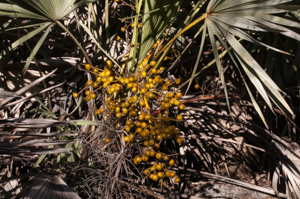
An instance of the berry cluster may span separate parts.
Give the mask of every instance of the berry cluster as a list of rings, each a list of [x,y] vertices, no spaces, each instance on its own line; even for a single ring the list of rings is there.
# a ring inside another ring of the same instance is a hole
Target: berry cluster
[[[135,74],[123,76],[112,69],[112,62],[108,60],[105,68],[101,70],[88,64],[85,65],[85,69],[95,76],[95,81],[90,80],[86,82],[86,87],[82,89],[79,93],[74,93],[72,97],[77,98],[80,93],[84,92],[86,102],[96,98],[100,88],[107,96],[105,103],[101,107],[94,112],[98,115],[106,114],[116,118],[116,128],[121,128],[125,132],[124,141],[129,145],[135,145],[137,144],[143,148],[143,154],[136,155],[133,159],[133,163],[142,167],[145,175],[154,181],[165,178],[173,178],[176,183],[180,182],[180,178],[175,175],[170,169],[175,163],[174,159],[169,159],[174,154],[165,154],[160,151],[161,144],[168,139],[174,140],[178,144],[182,144],[183,140],[179,135],[180,131],[174,124],[182,120],[183,116],[179,112],[186,107],[180,101],[182,94],[176,87],[181,83],[181,79],[172,80],[168,78],[162,79],[161,74],[164,70],[163,66],[156,70],[156,62],[152,61],[148,64],[141,65]],[[110,142],[109,135],[105,140],[106,144]],[[89,89],[92,85],[93,91]],[[146,164],[141,164],[142,161]],[[172,114],[176,116],[171,117]]]

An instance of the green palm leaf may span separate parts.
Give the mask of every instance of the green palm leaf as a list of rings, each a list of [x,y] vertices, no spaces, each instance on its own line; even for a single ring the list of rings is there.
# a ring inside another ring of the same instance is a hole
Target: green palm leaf
[[[184,32],[196,24],[205,19],[204,24],[207,28],[220,78],[224,86],[224,91],[228,104],[228,96],[220,58],[215,41],[215,36],[220,41],[227,51],[238,69],[241,67],[247,75],[262,97],[271,110],[273,109],[271,101],[283,112],[288,116],[293,114],[293,112],[283,97],[281,89],[276,84],[268,75],[264,69],[260,66],[247,50],[243,47],[238,39],[247,41],[264,46],[277,52],[291,55],[289,53],[263,43],[257,40],[244,30],[251,31],[272,32],[282,34],[300,41],[300,35],[284,26],[300,27],[300,24],[294,21],[274,15],[298,9],[298,6],[280,5],[286,3],[291,2],[291,0],[242,0],[238,1],[234,0],[226,0],[222,1],[216,0],[211,0],[207,6],[206,13],[194,21],[173,38],[167,45],[169,45]],[[248,91],[255,108],[266,125],[267,125],[260,109],[258,105],[247,86]],[[192,77],[196,77],[195,76],[198,65],[196,62],[193,72]],[[198,57],[198,59],[201,55],[204,39],[202,41]],[[192,79],[190,79],[188,88],[190,86]],[[223,39],[228,42],[223,42]]]
[[[272,109],[272,105],[270,99],[287,115],[292,114],[292,111],[280,93],[281,89],[276,84],[267,74],[244,47],[238,41],[234,36],[235,35],[254,43],[264,44],[255,40],[240,29],[241,28],[249,30],[270,31],[275,31],[299,40],[299,35],[293,32],[288,29],[277,24],[272,24],[268,21],[275,23],[284,24],[284,22],[290,22],[290,20],[284,19],[269,14],[285,12],[288,11],[289,7],[279,6],[281,7],[275,6],[281,3],[289,2],[288,0],[278,1],[252,1],[248,0],[242,1],[233,1],[230,0],[226,1],[211,1],[207,8],[207,13],[210,13],[205,20],[210,22],[213,26],[212,31],[218,36],[220,41],[223,36],[231,47],[238,61],[268,106]],[[291,24],[300,26],[300,24],[294,22]],[[271,49],[281,52],[280,50],[273,48]],[[215,52],[217,48],[213,46]],[[217,61],[218,69],[220,66]],[[222,45],[226,45],[224,41]]]
[[[172,1],[172,0],[161,1],[157,0],[146,0],[144,4],[144,13],[142,21],[143,27],[142,25],[141,45],[139,53],[139,61],[141,61],[146,55],[155,43],[161,36],[168,26],[172,17],[177,10],[179,5],[181,4],[181,0]]]
[[[0,3],[0,16],[4,16],[14,18],[23,18],[28,20],[28,24],[24,24],[19,28],[32,27],[36,29],[23,36],[16,41],[5,51],[0,54],[0,59],[5,55],[8,50],[11,50],[25,42],[29,39],[41,33],[46,29],[32,51],[25,65],[23,70],[23,74],[25,73],[30,63],[36,54],[47,37],[52,27],[53,23],[58,23],[61,27],[61,23],[58,21],[64,19],[75,9],[82,4],[93,1],[84,1],[74,5],[75,0],[63,0],[65,1],[57,0],[45,0],[41,1],[29,0],[20,1],[16,0],[11,0],[10,3]],[[89,59],[84,51],[83,53],[89,62]],[[0,31],[8,31],[4,29]],[[69,35],[75,40],[77,39]],[[76,45],[80,43],[76,41]],[[81,48],[82,52],[84,50]]]

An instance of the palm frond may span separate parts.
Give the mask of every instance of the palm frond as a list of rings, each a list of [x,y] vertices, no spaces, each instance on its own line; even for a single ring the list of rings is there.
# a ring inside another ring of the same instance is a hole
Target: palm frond
[[[170,0],[165,1],[147,0],[146,0],[144,4],[144,11],[142,23],[143,24],[142,29],[141,40],[141,44],[139,52],[139,62],[143,59],[155,43],[158,40],[169,25],[170,21],[174,14],[177,10],[181,3],[181,0],[176,0],[175,2]]]
[[[37,199],[42,198],[47,199],[51,199],[55,198],[60,199],[80,199],[80,198],[58,175],[54,175],[48,174],[50,175],[42,175],[36,176],[31,178],[28,183],[24,190],[20,194],[22,199]]]

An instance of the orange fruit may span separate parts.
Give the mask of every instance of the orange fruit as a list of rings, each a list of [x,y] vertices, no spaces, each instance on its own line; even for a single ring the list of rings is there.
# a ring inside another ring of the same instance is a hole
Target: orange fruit
[[[144,71],[143,72],[142,70],[141,75],[144,79],[147,75],[148,74]]]
[[[130,137],[126,136],[125,135],[124,140],[125,142],[129,142],[130,141]]]
[[[163,172],[158,172],[157,175],[159,178],[163,178],[164,174]]]
[[[86,64],[85,67],[88,71],[89,70],[91,69],[91,65],[90,64]]]
[[[158,179],[158,175],[154,174],[152,178],[153,181],[157,181]]]
[[[109,60],[107,60],[106,63],[109,68],[112,66],[112,62]],[[107,76],[109,76],[108,74]]]
[[[78,98],[78,93],[73,93],[73,97],[76,98]]]
[[[181,115],[177,115],[176,119],[177,117],[177,121],[178,119],[179,121],[183,119],[183,116]]]
[[[175,177],[175,173],[174,172],[170,172],[169,176],[172,178]]]
[[[162,170],[163,167],[161,163],[160,163],[156,165],[156,169],[158,170]]]
[[[89,86],[90,86],[94,83],[93,82],[92,80],[88,80],[86,84]]]
[[[162,154],[160,153],[158,153],[155,155],[156,159],[161,159],[162,158]]]
[[[180,144],[183,142],[182,138],[178,137],[177,136],[176,141],[179,145]]]
[[[178,183],[182,180],[178,177],[177,177],[174,179],[175,183]]]

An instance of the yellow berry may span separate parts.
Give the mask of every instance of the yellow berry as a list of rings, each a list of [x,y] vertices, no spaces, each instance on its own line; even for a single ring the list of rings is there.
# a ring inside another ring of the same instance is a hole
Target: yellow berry
[[[128,113],[128,109],[127,108],[123,108],[122,111],[125,115],[126,114]]]
[[[144,71],[143,72],[142,70],[141,75],[144,79],[147,75],[148,74]]]
[[[131,128],[128,126],[126,126],[125,129],[126,132],[130,132]]]
[[[170,160],[169,159],[169,157],[167,156],[163,156],[163,160],[166,161]]]
[[[105,72],[103,70],[100,74],[100,77],[105,77]]]
[[[152,116],[148,114],[147,115],[146,114],[144,118],[146,121],[151,120]]]
[[[91,65],[90,64],[86,64],[85,67],[88,71],[89,70],[91,69]]]
[[[92,99],[95,99],[96,97],[96,95],[97,94],[93,93],[90,95]]]
[[[116,108],[115,106],[115,111],[118,112],[122,111],[121,110],[121,108],[117,106]]]
[[[165,171],[165,175],[166,177],[170,177],[170,172],[169,171]]]
[[[88,102],[92,99],[90,98],[92,97],[88,96],[84,99]]]
[[[92,80],[88,80],[86,84],[88,85],[86,86],[90,86],[94,83],[93,82]]]
[[[151,145],[151,146],[155,144],[155,141],[152,139],[149,140],[149,145]]]
[[[150,151],[150,155],[148,156],[152,157],[155,156],[155,151]]]
[[[176,95],[177,98],[179,98],[183,95],[182,94],[181,92],[177,92]]]
[[[148,151],[145,151],[145,155],[150,156],[150,151],[146,150]]]
[[[174,103],[175,106],[179,106],[180,105],[180,101],[179,100],[175,100]]]
[[[151,61],[150,64],[150,66],[154,67],[156,65],[156,61]],[[152,71],[152,73],[153,73],[153,72]]]
[[[176,141],[179,145],[180,144],[183,142],[182,138],[178,137],[177,136]]]
[[[172,166],[175,164],[174,158],[173,160],[172,158],[169,162],[169,165]]]
[[[109,70],[108,69],[105,73],[105,76],[108,77],[111,75],[111,71]]]
[[[154,98],[154,94],[149,92],[147,95],[148,98],[150,99]]]
[[[158,179],[158,175],[154,174],[152,178],[153,181],[157,181]]]
[[[116,39],[118,41],[121,39],[120,36],[117,36]]]
[[[121,32],[125,32],[126,30],[126,28],[125,27],[121,27]]]
[[[181,83],[181,79],[179,78],[178,79],[177,78],[175,82],[177,85]]]
[[[109,68],[113,67],[112,66],[112,62],[109,60],[107,60],[106,63]]]
[[[141,126],[142,128],[146,128],[147,127],[147,123],[146,122],[142,122]]]
[[[141,107],[145,106],[145,102],[142,98],[139,102],[139,104]]]
[[[171,178],[175,177],[175,173],[174,172],[170,172],[169,177],[171,177]]]
[[[176,177],[174,180],[175,183],[178,183],[182,180],[178,177]]]
[[[91,92],[88,90],[86,90],[85,93],[85,95],[88,95],[86,96],[90,95]]]
[[[156,140],[159,141],[162,139],[162,134],[161,136],[160,134],[156,136]]]
[[[149,142],[148,141],[144,141],[144,145],[145,147],[149,146]]]
[[[147,129],[145,129],[140,133],[141,137],[147,137],[149,133],[148,131],[150,130]]]
[[[139,156],[138,156],[135,158],[138,163],[142,161],[142,158]]]
[[[114,79],[114,77],[113,76],[109,76],[108,79],[109,81],[113,81]]]
[[[94,82],[93,85],[94,88],[97,88],[98,87],[98,83],[96,82]]]
[[[163,168],[161,163],[160,163],[156,165],[156,169],[158,170],[162,170],[162,168]]]
[[[98,73],[99,71],[99,69],[98,68],[94,68],[93,71],[94,73]]]
[[[144,155],[142,157],[142,161],[147,162],[149,158],[148,156]]]
[[[157,175],[158,177],[163,178],[164,174],[163,172],[158,172]]]
[[[131,140],[134,139],[134,134],[129,134],[129,136]]]
[[[129,78],[125,78],[124,81],[125,84],[129,84]]]
[[[149,169],[145,169],[144,171],[144,175],[148,175],[150,172],[150,170]]]
[[[155,68],[150,71],[154,74],[158,73],[157,72],[157,70]],[[157,82],[159,81],[154,80]]]
[[[108,139],[107,137],[105,140],[106,143],[109,143],[110,141],[109,137]]]
[[[177,121],[178,119],[179,121],[183,119],[183,116],[181,115],[177,115],[176,119],[177,117]]]
[[[125,136],[124,139],[125,142],[129,142],[130,141],[130,137],[129,136]]]
[[[136,129],[136,133],[140,133],[142,130],[143,129],[139,127],[137,128]]]
[[[161,159],[162,158],[162,154],[160,153],[158,153],[155,155],[156,159]]]
[[[73,97],[76,98],[78,98],[78,93],[73,93]]]
[[[131,28],[134,28],[134,25],[136,24],[132,23],[131,26]]]
[[[108,86],[108,83],[106,82],[104,84],[103,82],[103,87],[105,90]]]
[[[194,87],[195,89],[199,89],[200,88],[199,84],[195,84]]]
[[[180,110],[183,110],[185,107],[182,103],[179,107]]]
[[[116,113],[116,117],[119,118],[123,117],[122,116],[122,114],[123,113],[120,112]]]
[[[95,114],[98,115],[101,113],[100,109],[99,109],[95,111]]]
[[[135,87],[133,87],[132,90],[133,93],[136,93],[137,92],[137,88]]]

